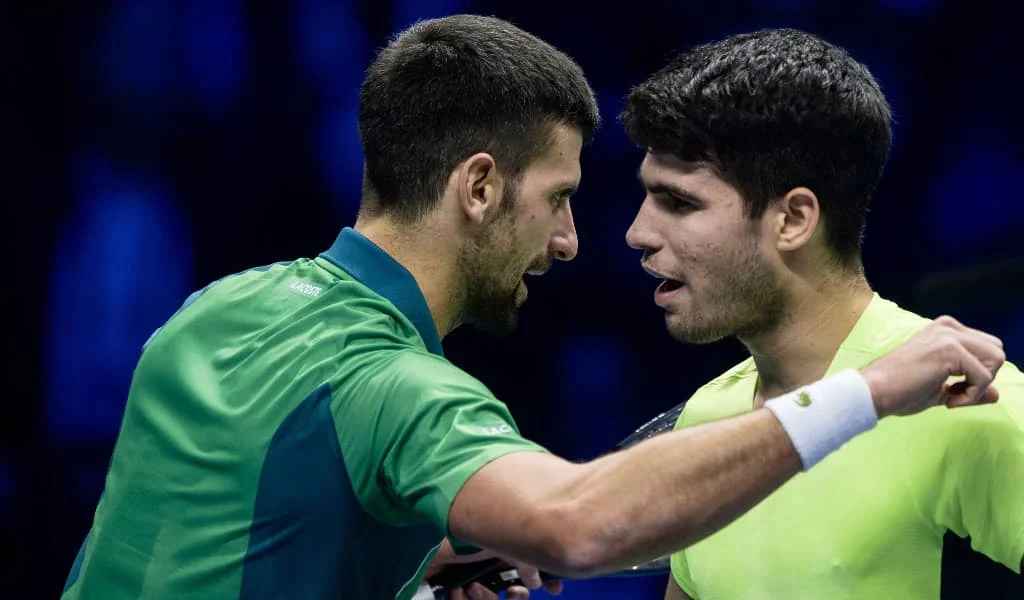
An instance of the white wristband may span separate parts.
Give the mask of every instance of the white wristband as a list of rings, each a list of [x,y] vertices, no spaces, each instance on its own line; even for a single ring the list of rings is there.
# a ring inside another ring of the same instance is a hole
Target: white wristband
[[[847,369],[807,386],[767,401],[764,406],[772,411],[788,434],[806,470],[856,436],[873,428],[879,420],[867,382],[857,370]]]

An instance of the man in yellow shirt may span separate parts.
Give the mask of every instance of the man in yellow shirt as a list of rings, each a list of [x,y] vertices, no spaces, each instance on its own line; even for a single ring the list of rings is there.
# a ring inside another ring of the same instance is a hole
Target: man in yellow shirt
[[[860,249],[868,204],[884,168],[891,140],[890,107],[871,73],[843,50],[814,36],[796,30],[766,30],[732,37],[687,51],[632,91],[621,119],[633,141],[648,150],[638,173],[647,194],[626,237],[631,246],[644,250],[643,267],[660,280],[654,301],[665,310],[668,331],[680,341],[702,344],[736,336],[752,356],[699,389],[689,401],[677,424],[678,429],[754,411],[768,398],[796,391],[828,374],[867,364],[924,328],[929,321],[877,295],[864,277]],[[666,599],[939,598],[943,535],[948,531],[971,538],[975,549],[1020,574],[1024,555],[1024,374],[1007,362],[994,381],[1001,398],[997,404],[956,410],[934,407],[915,417],[891,419],[794,478],[731,525],[674,555]]]

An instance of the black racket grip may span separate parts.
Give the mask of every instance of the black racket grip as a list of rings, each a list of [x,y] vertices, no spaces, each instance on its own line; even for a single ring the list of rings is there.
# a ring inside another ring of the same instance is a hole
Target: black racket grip
[[[435,600],[448,600],[450,592],[476,582],[495,592],[499,592],[515,585],[522,585],[523,583],[516,568],[508,565],[500,559],[489,559],[489,560],[450,566],[428,580],[428,584],[435,595]],[[540,575],[543,582],[553,581],[561,578],[541,571]]]
[[[433,577],[428,579],[428,584],[435,589],[453,590],[464,586],[485,575],[500,568],[503,563],[500,559],[493,558],[482,561],[452,565],[445,568]]]

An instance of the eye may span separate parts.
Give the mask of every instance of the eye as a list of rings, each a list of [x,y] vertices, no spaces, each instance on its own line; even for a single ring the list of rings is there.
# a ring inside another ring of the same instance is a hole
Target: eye
[[[686,200],[674,197],[672,199],[673,205],[673,209],[678,212],[688,211],[695,208],[692,203]]]
[[[690,200],[669,194],[663,196],[662,205],[670,212],[678,214],[685,214],[693,211],[698,207]]]
[[[560,192],[552,196],[551,200],[551,204],[554,209],[558,209],[568,202],[571,197],[571,194],[566,192]]]

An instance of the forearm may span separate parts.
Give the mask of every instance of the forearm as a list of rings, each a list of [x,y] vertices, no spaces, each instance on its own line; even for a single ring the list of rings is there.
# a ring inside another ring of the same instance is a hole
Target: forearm
[[[760,410],[739,417],[664,434],[623,452],[611,454],[585,465],[584,475],[560,492],[575,500],[578,516],[587,520],[581,525],[590,555],[587,561],[596,572],[606,572],[660,556],[690,545],[724,526],[752,507],[801,470],[801,462],[789,438],[775,417],[768,410]]]
[[[596,575],[658,557],[695,542],[740,515],[801,469],[801,461],[777,419],[765,409],[743,416],[663,434],[628,449],[579,465],[553,456],[534,452],[511,453],[492,462],[468,480],[453,502],[448,528],[455,537],[562,575],[580,577]],[[522,481],[530,483],[510,487],[508,481]]]
[[[580,466],[540,452],[522,452],[505,455],[475,472],[458,491],[449,511],[448,530],[456,537],[563,575],[596,575],[655,558],[690,545],[741,515],[803,469],[808,469],[854,437],[874,428],[878,418],[891,414],[911,414],[937,404],[955,407],[996,401],[998,394],[990,382],[1005,358],[998,339],[944,317],[862,371],[844,370],[799,390],[767,401],[765,407],[745,415],[657,436],[643,443]],[[965,375],[964,381],[948,386],[950,375]]]

